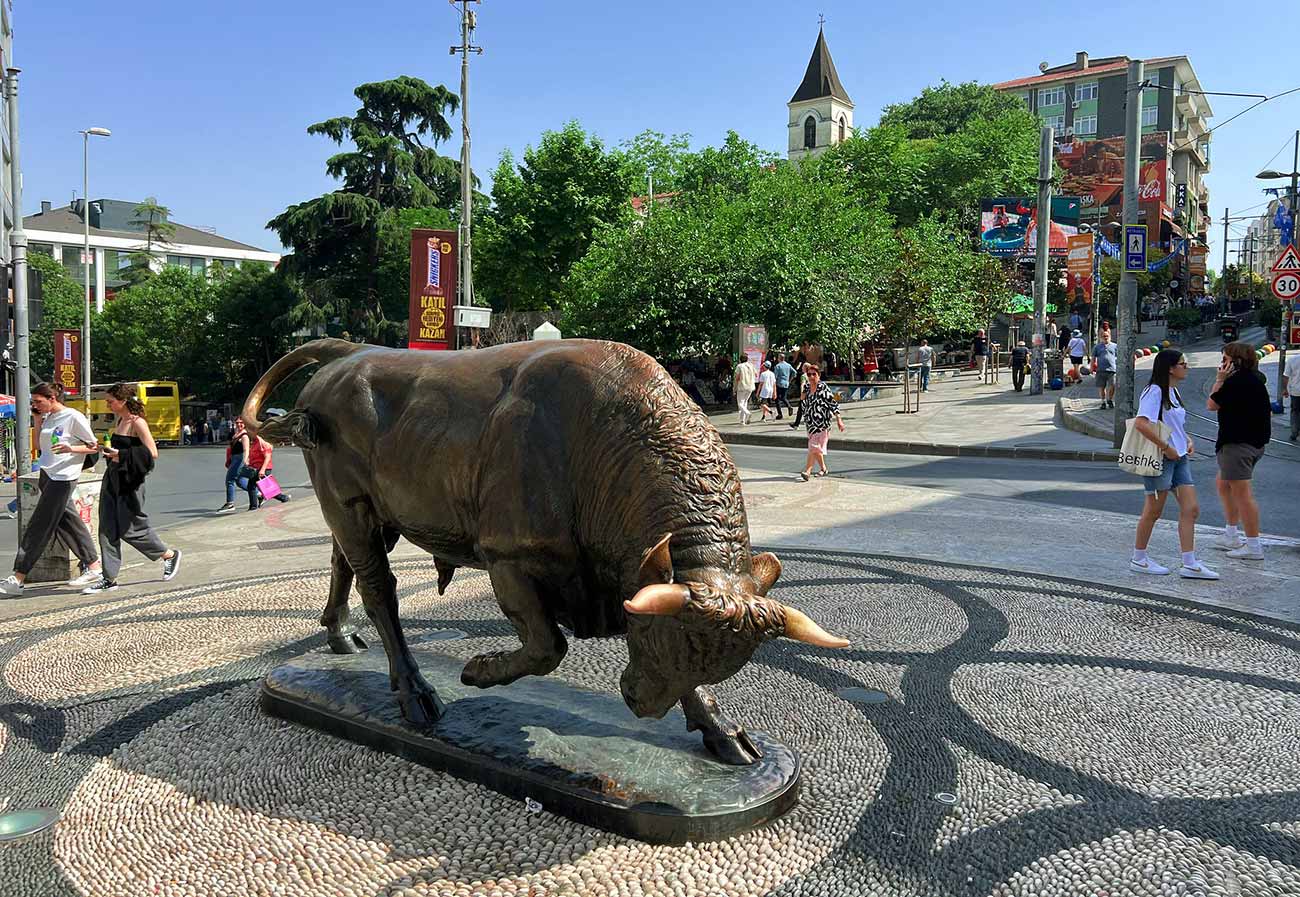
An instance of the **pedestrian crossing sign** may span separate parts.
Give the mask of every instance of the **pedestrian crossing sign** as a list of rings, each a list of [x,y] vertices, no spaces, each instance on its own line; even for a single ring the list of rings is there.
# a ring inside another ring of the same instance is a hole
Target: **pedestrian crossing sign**
[[[1300,253],[1298,253],[1294,245],[1287,245],[1272,266],[1271,271],[1275,273],[1300,273]]]

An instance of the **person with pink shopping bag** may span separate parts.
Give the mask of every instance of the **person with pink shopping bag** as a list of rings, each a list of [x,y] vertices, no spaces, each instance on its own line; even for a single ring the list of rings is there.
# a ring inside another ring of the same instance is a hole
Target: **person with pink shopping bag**
[[[292,497],[282,490],[272,474],[272,464],[273,446],[262,437],[250,435],[248,466],[243,473],[247,480],[247,489],[249,497],[249,511],[255,511],[260,507],[264,500],[272,498],[282,503],[288,502]]]

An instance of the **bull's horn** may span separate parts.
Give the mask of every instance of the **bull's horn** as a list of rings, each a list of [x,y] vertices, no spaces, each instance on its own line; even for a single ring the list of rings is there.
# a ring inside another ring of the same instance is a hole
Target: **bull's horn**
[[[685,585],[671,584],[656,584],[643,587],[631,599],[624,602],[624,607],[627,612],[644,615],[675,615],[681,611],[689,594],[689,590]]]
[[[846,647],[850,644],[848,640],[829,634],[816,623],[800,611],[788,606],[784,606],[785,616],[785,637],[817,646],[833,648],[841,648]]]

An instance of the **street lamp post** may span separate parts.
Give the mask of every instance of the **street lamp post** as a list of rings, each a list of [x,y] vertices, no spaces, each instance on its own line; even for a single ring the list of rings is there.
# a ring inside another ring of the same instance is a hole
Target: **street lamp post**
[[[90,203],[88,189],[88,145],[90,136],[111,137],[111,130],[103,128],[93,127],[81,131],[83,139],[83,267],[85,290],[82,341],[82,396],[88,415],[90,408],[91,356],[91,282],[90,275],[91,255],[89,236]]]
[[[1260,179],[1273,179],[1290,178],[1290,209],[1292,224],[1291,245],[1300,251],[1300,207],[1297,202],[1300,179],[1300,130],[1296,130],[1293,154],[1293,170],[1289,174],[1266,169],[1256,176]],[[1283,306],[1282,327],[1279,342],[1278,375],[1277,384],[1277,402],[1282,404],[1282,380],[1284,373],[1291,323],[1294,317],[1293,304]]]

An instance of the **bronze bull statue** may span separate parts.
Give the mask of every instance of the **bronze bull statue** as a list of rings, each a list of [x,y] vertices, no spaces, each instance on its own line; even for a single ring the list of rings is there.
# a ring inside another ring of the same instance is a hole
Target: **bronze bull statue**
[[[333,539],[332,582],[322,620],[336,653],[366,648],[348,628],[348,598],[353,578],[388,655],[391,684],[407,721],[429,725],[444,713],[439,697],[420,675],[403,635],[388,554],[400,535],[435,556],[440,595],[458,566],[486,569],[501,609],[519,634],[521,648],[477,655],[464,666],[462,682],[484,688],[554,671],[567,651],[564,627],[579,639],[626,634],[630,660],[620,679],[621,694],[635,715],[661,717],[679,701],[689,725],[718,759],[731,764],[751,764],[762,754],[741,726],[724,716],[708,686],[737,673],[763,641],[782,636],[828,647],[847,646],[800,612],[766,596],[782,570],[775,554],[752,555],[739,475],[715,428],[655,360],[624,344],[577,340],[513,344],[473,352],[425,352],[388,349],[327,339],[311,342],[281,358],[256,384],[242,411],[247,426],[274,443],[299,445]],[[263,399],[283,379],[311,363],[321,363],[288,415],[266,422],[258,420]]]

